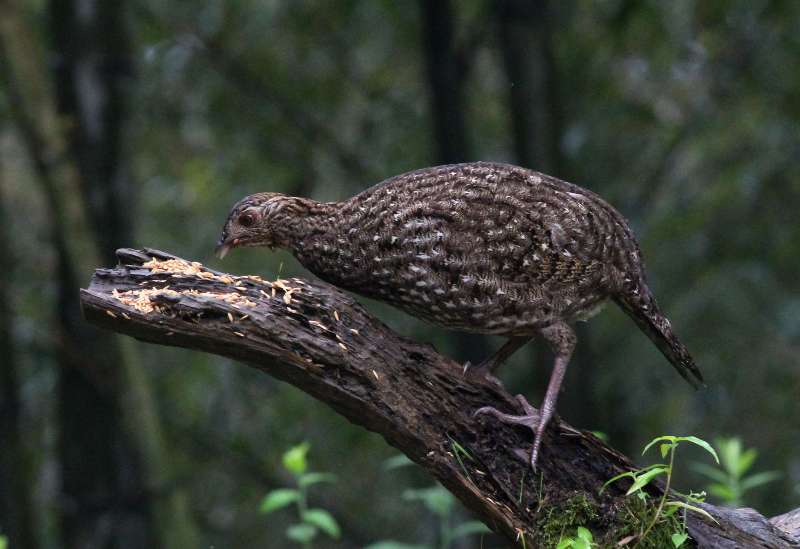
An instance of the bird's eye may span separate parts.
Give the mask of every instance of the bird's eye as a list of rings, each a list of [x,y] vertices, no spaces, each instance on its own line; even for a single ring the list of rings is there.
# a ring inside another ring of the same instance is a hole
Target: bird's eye
[[[240,215],[238,219],[238,223],[243,227],[247,228],[252,227],[255,223],[256,219],[254,213],[245,212]]]

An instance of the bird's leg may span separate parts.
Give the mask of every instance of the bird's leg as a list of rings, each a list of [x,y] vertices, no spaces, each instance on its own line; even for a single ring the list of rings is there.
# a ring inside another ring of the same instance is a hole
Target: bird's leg
[[[556,355],[552,372],[544,400],[539,412],[534,409],[521,394],[516,396],[525,414],[518,416],[505,414],[491,407],[483,407],[476,411],[475,415],[488,413],[505,423],[524,425],[534,431],[535,437],[530,460],[531,467],[535,470],[543,434],[554,412],[558,395],[566,370],[567,366],[576,342],[574,331],[565,323],[556,323],[541,330],[541,334],[551,347]]]
[[[499,350],[476,366],[472,366],[470,362],[464,363],[464,374],[477,378],[487,378],[491,376],[494,370],[530,340],[533,336],[516,336],[510,338]]]

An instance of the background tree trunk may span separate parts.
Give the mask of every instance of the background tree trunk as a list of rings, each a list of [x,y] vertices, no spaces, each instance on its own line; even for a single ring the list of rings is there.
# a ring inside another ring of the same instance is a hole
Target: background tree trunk
[[[421,0],[420,5],[422,24],[422,46],[431,104],[430,112],[433,123],[434,144],[437,150],[436,161],[442,164],[465,162],[468,158],[467,134],[464,113],[464,98],[465,70],[455,42],[454,18],[449,0],[432,2]]]
[[[11,1],[2,5],[2,46],[9,63],[5,74],[18,129],[28,150],[49,209],[49,232],[57,257],[57,283],[55,344],[59,370],[57,386],[61,475],[61,536],[65,547],[188,547],[196,545],[183,496],[166,488],[170,468],[165,457],[160,429],[146,377],[137,363],[135,348],[128,342],[104,337],[81,321],[76,291],[77,273],[84,272],[99,256],[112,257],[114,241],[132,238],[127,169],[122,157],[121,138],[125,112],[124,89],[129,73],[124,11],[118,3],[68,0],[51,2],[57,86],[52,86],[39,61],[46,57],[23,18],[20,5]]]
[[[14,257],[10,248],[7,230],[9,223],[4,199],[3,174],[0,169],[0,256],[5,264],[0,270],[0,354],[3,364],[0,368],[0,439],[2,446],[0,453],[0,533],[7,536],[11,547],[23,549],[36,549],[39,544],[35,534],[32,497],[33,486],[27,442],[23,434],[22,413],[14,339],[12,331],[14,324],[14,312],[11,299],[13,288]]]

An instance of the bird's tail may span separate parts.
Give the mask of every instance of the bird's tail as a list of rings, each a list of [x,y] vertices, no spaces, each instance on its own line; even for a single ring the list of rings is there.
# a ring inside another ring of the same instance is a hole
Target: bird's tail
[[[619,294],[614,298],[617,303],[636,323],[643,332],[649,337],[682,377],[696,389],[705,387],[702,375],[687,349],[674,333],[669,321],[660,310],[655,300],[647,287],[645,283],[638,283],[634,289],[625,291]]]

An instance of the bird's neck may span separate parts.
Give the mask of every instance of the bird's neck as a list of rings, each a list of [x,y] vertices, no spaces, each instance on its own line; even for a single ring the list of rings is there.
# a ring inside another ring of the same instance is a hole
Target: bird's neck
[[[311,199],[298,197],[290,197],[286,204],[277,212],[273,215],[270,223],[274,242],[278,246],[289,250],[295,253],[305,247],[309,239],[321,234],[328,233],[335,224],[337,203],[324,203],[315,201]]]
[[[353,249],[358,246],[359,238],[355,238],[354,231],[358,232],[353,221],[353,217],[344,210],[345,202],[321,203],[306,199],[301,199],[301,208],[285,219],[276,232],[278,245],[287,249],[298,259],[303,266],[324,280],[342,287],[349,287],[354,276],[358,277],[365,261]]]

